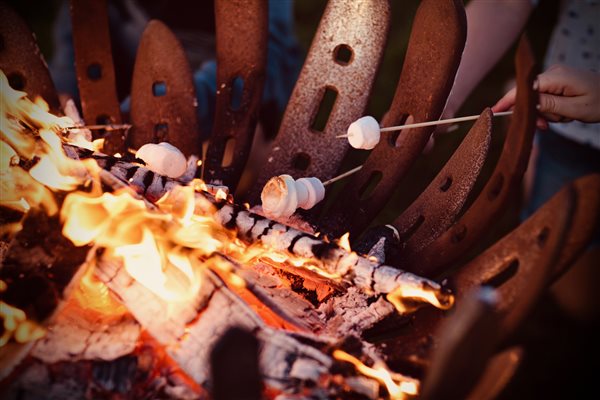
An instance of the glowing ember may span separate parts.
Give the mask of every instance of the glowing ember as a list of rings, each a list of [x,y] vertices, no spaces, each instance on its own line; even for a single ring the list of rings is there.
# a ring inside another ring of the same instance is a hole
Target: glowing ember
[[[348,362],[352,364],[356,367],[357,371],[368,377],[376,379],[385,385],[391,399],[404,399],[410,396],[418,395],[419,385],[419,381],[399,374],[390,372],[382,362],[376,362],[373,367],[368,367],[359,360],[351,355],[341,350],[334,350],[333,357],[338,360]]]

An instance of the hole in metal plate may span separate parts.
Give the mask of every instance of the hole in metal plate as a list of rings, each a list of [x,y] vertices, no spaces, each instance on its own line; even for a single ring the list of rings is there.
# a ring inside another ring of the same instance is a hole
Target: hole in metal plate
[[[313,121],[311,125],[311,130],[318,132],[323,132],[325,129],[331,113],[337,99],[338,93],[336,89],[332,87],[326,87],[317,112]]]
[[[353,51],[351,47],[345,44],[341,44],[336,46],[333,53],[335,62],[343,66],[348,65],[352,62],[353,58]]]
[[[95,81],[100,80],[102,77],[102,67],[101,65],[97,63],[93,63],[93,64],[88,65],[86,73],[87,73],[87,76],[90,80]]]
[[[292,161],[292,167],[295,169],[304,171],[307,170],[310,165],[311,159],[309,155],[305,153],[301,152],[298,152],[294,157]]]
[[[157,81],[159,82],[154,82],[152,85],[152,92],[155,97],[164,96],[167,94],[167,86],[165,82],[163,81]]]

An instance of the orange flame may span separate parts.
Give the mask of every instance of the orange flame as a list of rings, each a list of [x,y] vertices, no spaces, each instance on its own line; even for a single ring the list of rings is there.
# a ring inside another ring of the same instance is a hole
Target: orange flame
[[[368,377],[376,379],[385,385],[391,399],[405,399],[409,396],[414,396],[418,394],[419,386],[419,381],[396,373],[390,372],[383,362],[375,362],[374,367],[368,367],[359,360],[351,355],[341,350],[335,350],[332,355],[335,359],[348,362],[352,364],[356,367],[357,371]]]
[[[25,343],[39,339],[45,335],[45,329],[41,327],[34,322],[27,319],[25,312],[2,301],[0,301],[0,316],[3,321],[3,325],[4,331],[0,337],[0,347],[5,346],[10,340],[12,338],[19,343]],[[7,288],[6,283],[0,279],[0,293],[4,292]]]

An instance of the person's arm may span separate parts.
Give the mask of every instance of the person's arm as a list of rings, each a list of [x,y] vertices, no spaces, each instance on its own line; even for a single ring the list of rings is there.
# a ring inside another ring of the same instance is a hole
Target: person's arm
[[[545,120],[556,122],[567,122],[573,120],[590,123],[600,122],[600,73],[583,70],[562,65],[554,65],[537,77],[534,87],[539,93],[539,102],[538,111]],[[508,110],[514,106],[516,95],[516,88],[513,88],[493,106],[492,111],[497,112]]]
[[[471,92],[494,66],[519,36],[534,6],[532,0],[472,0],[466,8],[467,22],[467,37],[465,47],[453,87],[444,111],[443,118],[452,118]]]

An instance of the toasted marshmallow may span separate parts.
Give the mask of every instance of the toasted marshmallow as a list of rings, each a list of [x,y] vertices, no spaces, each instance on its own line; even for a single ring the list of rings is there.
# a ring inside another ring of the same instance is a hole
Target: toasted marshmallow
[[[283,175],[269,179],[261,194],[262,206],[265,215],[272,218],[290,217],[295,212],[297,208],[310,209],[324,198],[325,194],[325,189],[321,181],[317,177],[301,178],[296,181],[289,175]]]
[[[325,193],[325,188],[320,180],[315,177],[309,177],[307,178],[300,178],[295,182],[298,195],[298,207],[308,210],[324,199]]]
[[[272,218],[289,217],[295,212],[298,206],[298,195],[294,179],[288,175],[281,175],[270,179],[265,186],[261,194],[262,207],[265,215]]]
[[[136,158],[143,160],[146,164],[147,168],[156,173],[162,175],[172,178],[178,178],[186,172],[187,166],[187,162],[185,157],[181,151],[169,143],[163,142],[162,143],[156,144],[151,143],[143,145],[136,153]]]
[[[380,137],[380,126],[376,119],[370,116],[366,116],[357,120],[350,125],[347,132],[349,142],[352,147],[358,149],[365,149],[369,150],[374,148],[379,143]]]

